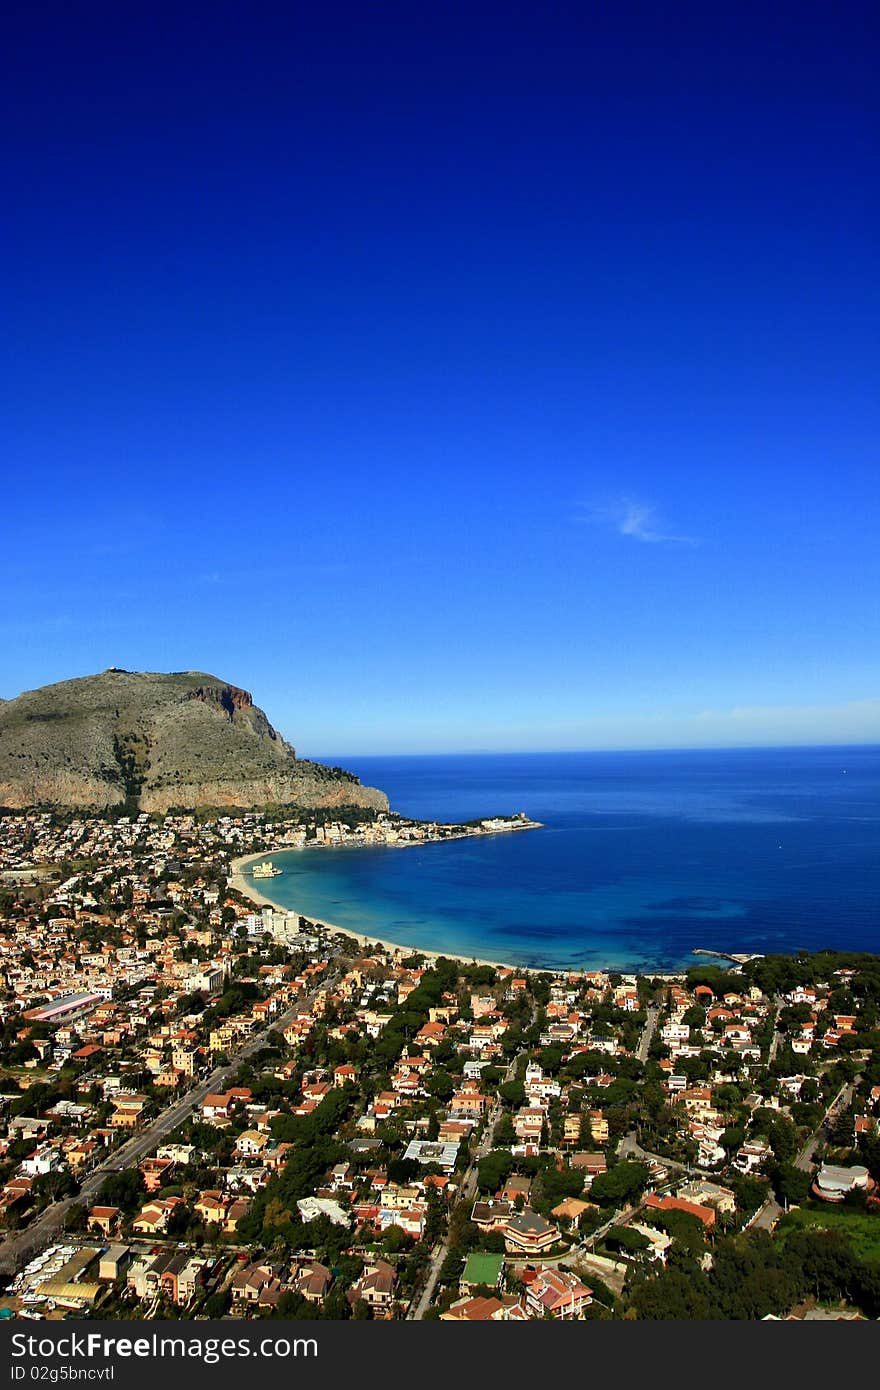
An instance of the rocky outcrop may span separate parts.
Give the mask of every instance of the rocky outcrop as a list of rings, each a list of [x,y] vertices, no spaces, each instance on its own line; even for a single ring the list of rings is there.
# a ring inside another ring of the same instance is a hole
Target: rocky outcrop
[[[387,810],[387,797],[379,790],[362,786],[354,774],[296,758],[295,751],[272,726],[246,690],[201,672],[138,673],[112,668],[104,673],[54,684],[0,703],[0,804],[8,807],[121,808],[160,812],[175,808],[296,806],[305,809],[352,806]]]

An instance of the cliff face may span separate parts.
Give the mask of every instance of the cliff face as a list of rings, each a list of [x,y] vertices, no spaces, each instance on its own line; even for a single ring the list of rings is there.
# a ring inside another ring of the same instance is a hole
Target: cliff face
[[[295,750],[277,733],[247,691],[202,672],[135,673],[112,669],[97,675],[61,682],[0,702],[0,805],[16,808],[50,805],[65,808],[123,807],[147,811],[220,807],[256,808],[290,804],[304,809],[352,805],[380,810],[389,806],[385,793],[361,785],[353,774],[296,758]]]

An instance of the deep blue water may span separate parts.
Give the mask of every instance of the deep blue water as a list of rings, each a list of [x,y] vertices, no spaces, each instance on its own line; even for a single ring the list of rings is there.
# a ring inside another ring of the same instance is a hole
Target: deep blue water
[[[344,763],[365,782],[387,790],[393,808],[411,817],[455,821],[522,810],[545,825],[541,830],[419,847],[298,851],[272,856],[285,875],[266,885],[274,899],[310,916],[410,945],[534,966],[670,970],[694,962],[693,947],[724,951],[786,951],[804,948],[880,949],[880,747],[818,749],[347,758]]]

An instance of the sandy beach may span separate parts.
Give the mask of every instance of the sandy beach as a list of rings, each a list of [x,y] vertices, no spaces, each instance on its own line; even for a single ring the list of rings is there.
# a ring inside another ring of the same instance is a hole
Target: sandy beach
[[[421,955],[428,961],[435,961],[441,956],[467,964],[483,965],[505,970],[531,969],[516,962],[491,960],[462,955],[452,951],[437,952],[423,949],[415,945],[406,945],[356,931],[327,921],[321,917],[321,922],[327,932],[342,934],[365,946],[375,945],[392,954],[406,956]],[[230,862],[228,885],[257,906],[270,906],[283,912],[300,912],[297,908],[280,904],[255,887],[253,879],[245,874],[244,869],[246,865],[288,850],[291,846],[280,846],[273,850],[266,850],[238,857]],[[541,973],[566,974],[571,972],[548,970]],[[310,920],[315,920],[303,913],[298,914]]]

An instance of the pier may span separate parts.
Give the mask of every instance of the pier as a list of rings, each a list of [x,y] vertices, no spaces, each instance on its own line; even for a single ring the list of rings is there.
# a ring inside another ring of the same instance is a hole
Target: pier
[[[730,953],[718,950],[712,950],[704,948],[693,948],[692,955],[708,956],[730,961],[737,965],[742,965],[751,961],[763,958],[763,953]]]

